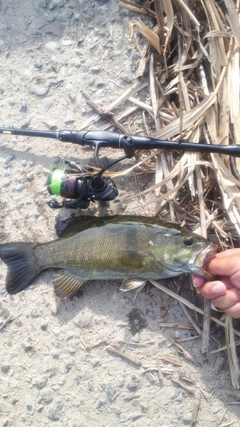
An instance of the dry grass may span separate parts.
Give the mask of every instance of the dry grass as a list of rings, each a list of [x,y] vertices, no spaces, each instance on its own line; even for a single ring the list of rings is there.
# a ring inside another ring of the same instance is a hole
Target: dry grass
[[[149,76],[151,101],[155,123],[155,129],[151,135],[159,139],[171,139],[218,144],[239,143],[240,134],[239,129],[239,54],[238,43],[240,35],[240,29],[236,12],[236,6],[233,1],[218,2],[211,0],[187,2],[181,0],[175,1],[154,1],[156,15],[157,27],[150,29],[139,19],[129,24],[132,29],[132,38],[137,33],[141,33],[152,47],[149,62]],[[206,170],[206,157],[195,153],[186,153],[178,163],[169,164],[170,173],[165,169],[164,180],[157,184],[160,188],[167,182],[169,190],[164,196],[164,200],[174,200],[178,191],[187,181],[192,198],[198,195],[200,214],[200,226],[202,234],[206,235],[208,218],[212,215],[214,207],[205,202],[207,191],[216,183],[222,196],[223,204],[229,218],[236,228],[237,236],[240,232],[240,204],[239,181],[233,174],[230,164],[229,158],[214,154],[207,158],[214,173],[209,176],[209,169]],[[167,119],[160,115],[161,110],[168,114]],[[159,164],[162,170],[163,158]],[[147,190],[154,191],[156,186]],[[160,70],[155,72],[153,77],[153,70]],[[164,27],[159,29],[160,24]]]
[[[199,0],[195,1],[179,0],[155,0],[151,1],[121,1],[118,5],[134,12],[136,18],[127,21],[132,41],[140,57],[137,72],[138,82],[113,103],[104,109],[105,114],[109,114],[126,100],[132,102],[132,108],[126,110],[125,115],[115,115],[115,124],[119,122],[121,127],[128,116],[141,108],[144,127],[142,133],[160,139],[167,139],[216,144],[240,144],[239,96],[240,92],[239,59],[240,29],[239,18],[239,0]],[[228,157],[217,154],[186,153],[175,152],[170,154],[162,151],[155,155],[155,185],[141,193],[152,192],[160,196],[155,215],[166,205],[169,209],[169,219],[185,224],[189,218],[199,219],[199,228],[195,230],[207,238],[209,228],[213,230],[222,249],[234,245],[234,240],[240,239],[240,179],[238,174],[239,160],[234,161]],[[232,323],[227,319],[226,324],[229,361],[233,386],[239,388],[239,374],[236,359],[236,348],[233,344],[233,334]],[[208,348],[210,317],[210,305],[206,302],[204,311],[203,352],[207,352]],[[134,98],[143,88],[148,89],[145,103]],[[97,113],[81,126],[85,128],[99,120],[101,115]],[[110,128],[107,124],[104,129]]]

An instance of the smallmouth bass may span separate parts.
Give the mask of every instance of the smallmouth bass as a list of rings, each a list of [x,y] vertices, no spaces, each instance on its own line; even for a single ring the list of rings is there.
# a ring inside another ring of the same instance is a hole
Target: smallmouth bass
[[[139,287],[149,279],[157,279],[174,277],[184,273],[192,273],[207,279],[213,278],[205,269],[207,264],[215,255],[217,246],[202,237],[187,230],[177,225],[152,218],[136,216],[111,216],[107,217],[80,217],[60,222],[58,229],[59,239],[45,243],[19,242],[0,244],[0,259],[9,266],[6,281],[6,290],[11,294],[20,292],[31,283],[38,274],[47,269],[56,269],[53,280],[56,295],[62,297],[73,296],[85,282],[95,280],[122,280],[122,290],[129,290]]]

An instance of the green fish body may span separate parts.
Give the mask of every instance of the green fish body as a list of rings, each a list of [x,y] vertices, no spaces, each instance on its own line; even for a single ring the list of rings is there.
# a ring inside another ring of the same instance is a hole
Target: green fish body
[[[216,245],[197,235],[177,225],[146,217],[122,216],[113,216],[104,218],[86,217],[79,217],[61,224],[60,229],[61,239],[45,243],[20,242],[0,244],[0,257],[8,266],[8,272],[6,280],[6,289],[11,294],[21,291],[42,271],[52,268],[57,270],[53,279],[56,295],[63,297],[72,295],[80,288],[84,282],[91,280],[123,280],[122,290],[128,290],[140,286],[149,279],[156,279],[173,277],[185,273],[193,273],[205,278],[211,277],[204,269],[205,265],[214,255],[216,251]]]

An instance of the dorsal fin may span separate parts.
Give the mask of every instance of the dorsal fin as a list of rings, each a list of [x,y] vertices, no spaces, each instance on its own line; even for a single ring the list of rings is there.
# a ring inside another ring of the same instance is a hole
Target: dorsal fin
[[[71,215],[69,218],[62,220],[58,221],[55,226],[56,231],[58,236],[62,238],[70,237],[71,236],[88,228],[92,226],[94,221],[96,218],[95,217],[85,216],[81,216],[75,217]]]
[[[58,237],[64,238],[69,237],[88,228],[92,228],[99,227],[103,226],[107,224],[122,224],[123,226],[130,223],[142,223],[146,226],[153,226],[158,228],[158,232],[161,234],[171,235],[180,233],[180,226],[173,224],[154,219],[156,218],[138,216],[120,215],[112,215],[114,216],[103,217],[81,216],[76,217],[72,216],[64,220],[60,220],[55,226]]]

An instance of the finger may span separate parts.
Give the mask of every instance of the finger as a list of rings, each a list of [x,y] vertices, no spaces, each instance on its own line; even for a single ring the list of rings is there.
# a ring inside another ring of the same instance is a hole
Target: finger
[[[193,286],[199,288],[203,286],[206,282],[206,280],[198,276],[194,275],[192,278],[192,282]],[[220,281],[224,283],[227,289],[230,289],[234,287],[234,286],[231,281],[229,277],[225,276],[219,276],[218,279],[218,281]]]
[[[231,249],[230,249],[220,252],[215,255],[215,257],[219,258],[220,257],[231,256],[235,256],[235,255],[239,257],[240,257],[240,248],[233,248]]]
[[[225,313],[231,317],[236,318],[234,319],[239,319],[240,317],[240,302],[237,303],[231,307],[227,308],[225,311]]]
[[[199,288],[203,286],[206,282],[206,280],[198,276],[194,275],[192,278],[192,280],[193,286]]]
[[[236,287],[232,284],[232,283],[230,278],[226,276],[219,276],[218,279],[218,281],[221,281],[225,285],[227,289],[231,289]]]
[[[227,288],[224,283],[218,280],[216,281],[206,282],[203,286],[199,288],[200,293],[206,298],[211,300],[221,295],[225,295],[227,290]]]
[[[207,269],[211,274],[221,276],[227,276],[231,278],[232,284],[240,288],[240,256],[238,255],[239,256],[233,255],[235,256],[229,256],[218,258],[217,257],[211,260],[208,264]]]
[[[225,311],[227,309],[240,302],[240,294],[238,289],[234,288],[227,290],[225,294],[221,296],[219,296],[211,300],[212,303],[218,308]]]

